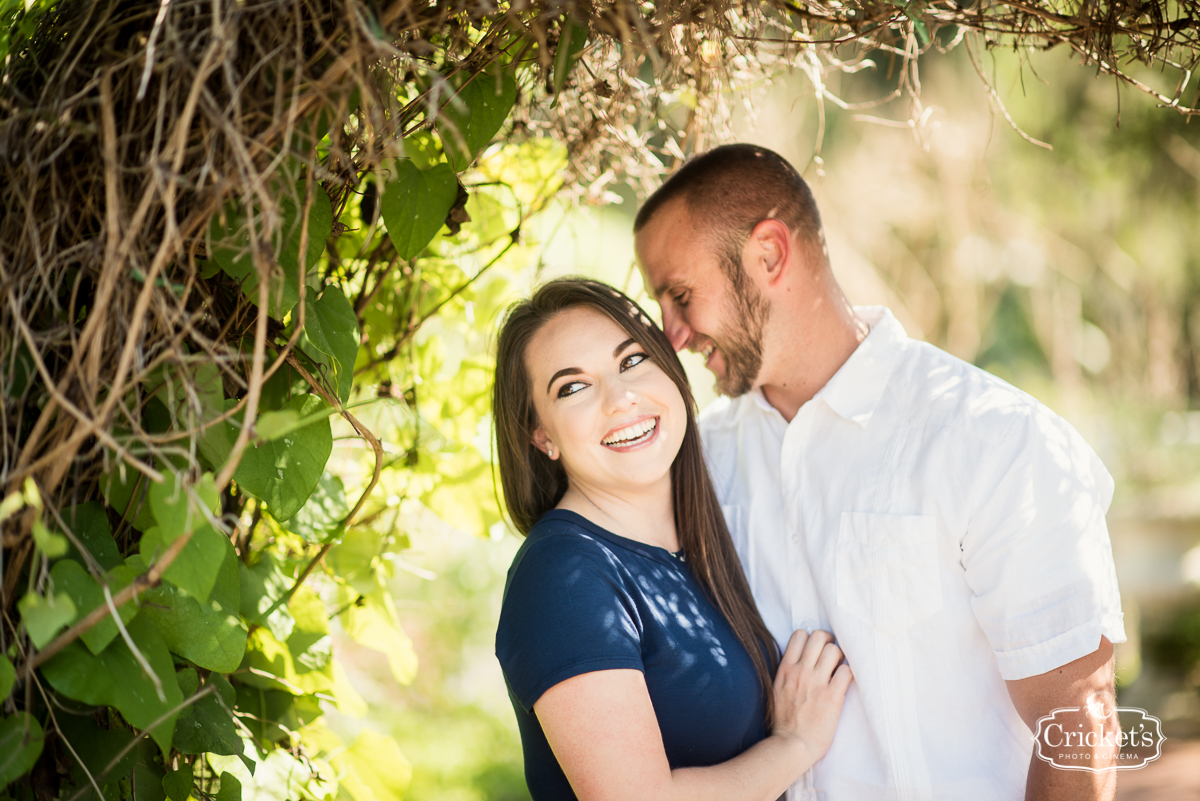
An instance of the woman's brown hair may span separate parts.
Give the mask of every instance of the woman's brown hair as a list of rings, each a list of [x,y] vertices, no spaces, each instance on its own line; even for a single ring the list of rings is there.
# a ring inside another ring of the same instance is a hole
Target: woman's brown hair
[[[687,417],[684,439],[671,468],[674,515],[678,538],[693,572],[709,598],[728,621],[756,667],[762,687],[769,727],[773,712],[772,678],[780,659],[779,649],[757,610],[737,556],[705,464],[696,419],[696,407],[684,369],[665,335],[635,302],[613,287],[589,279],[563,278],[544,284],[528,299],[509,307],[499,333],[493,399],[497,459],[504,502],[513,525],[524,536],[542,515],[556,506],[568,488],[567,477],[560,461],[551,460],[532,444],[532,434],[538,424],[526,359],[527,348],[534,335],[556,315],[570,308],[587,307],[605,314],[628,333],[677,386],[685,402]]]

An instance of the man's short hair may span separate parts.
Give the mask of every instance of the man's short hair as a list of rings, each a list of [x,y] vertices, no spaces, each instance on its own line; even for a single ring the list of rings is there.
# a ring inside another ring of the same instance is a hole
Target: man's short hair
[[[647,199],[639,211],[634,224],[635,233],[641,230],[663,206],[676,199],[684,201],[698,231],[712,236],[726,269],[740,265],[742,248],[755,226],[764,219],[780,219],[804,243],[820,252],[823,246],[820,215],[808,185],[790,163],[774,151],[751,144],[732,144],[718,147],[690,159]]]

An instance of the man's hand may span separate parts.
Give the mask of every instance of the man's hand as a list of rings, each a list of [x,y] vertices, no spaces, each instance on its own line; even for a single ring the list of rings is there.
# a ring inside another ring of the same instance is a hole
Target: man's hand
[[[1046,673],[1024,679],[1007,682],[1008,691],[1016,709],[1031,730],[1036,730],[1037,720],[1060,707],[1082,708],[1094,693],[1108,693],[1115,703],[1113,646],[1106,638],[1101,637],[1098,649],[1092,653]],[[1100,773],[1059,769],[1035,756],[1032,757],[1027,782],[1026,801],[1069,801],[1098,800],[1109,801],[1115,797],[1116,771]],[[1119,732],[1119,723],[1115,714],[1103,721],[1104,731],[1115,741]],[[1097,746],[1093,751],[1092,764],[1100,764],[1096,754],[1112,751],[1113,747]],[[1114,764],[1116,760],[1102,760],[1107,764]]]

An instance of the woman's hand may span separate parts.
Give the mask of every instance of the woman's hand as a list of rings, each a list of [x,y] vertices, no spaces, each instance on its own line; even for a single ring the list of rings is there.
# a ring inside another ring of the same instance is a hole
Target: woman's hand
[[[797,631],[789,641],[774,683],[775,723],[772,735],[726,763],[706,767],[670,768],[659,727],[642,672],[631,669],[602,670],[578,675],[553,686],[534,704],[534,711],[549,743],[577,797],[585,801],[679,801],[767,801],[777,798],[829,748],[851,675],[829,633]]]
[[[810,634],[803,630],[797,630],[792,635],[781,659],[774,683],[774,698],[775,702],[773,736],[800,739],[813,763],[821,758],[829,748],[852,676],[849,665],[842,663],[843,653],[833,642],[833,635],[820,629]]]

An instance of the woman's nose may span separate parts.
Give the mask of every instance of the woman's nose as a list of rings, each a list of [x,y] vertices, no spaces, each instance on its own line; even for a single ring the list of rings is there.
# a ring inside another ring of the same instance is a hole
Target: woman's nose
[[[605,411],[609,413],[625,411],[637,404],[641,396],[633,389],[622,382],[614,382],[607,387],[605,399],[606,403]]]

